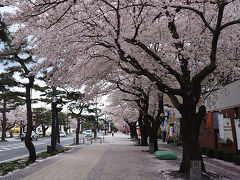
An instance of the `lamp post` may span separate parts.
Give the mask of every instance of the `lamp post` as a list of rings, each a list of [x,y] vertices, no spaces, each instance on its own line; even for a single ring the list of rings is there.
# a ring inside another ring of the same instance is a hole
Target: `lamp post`
[[[51,141],[51,152],[54,152],[56,149],[56,131],[57,117],[56,119],[57,115],[57,102],[56,91],[56,87],[52,87],[52,105],[51,103],[52,109],[52,126]]]
[[[106,113],[103,115],[105,115],[104,124],[105,135],[106,135],[107,123],[106,117]]]
[[[61,112],[62,108],[63,107],[56,107],[57,111],[56,109],[56,142],[60,144],[59,128],[59,123],[58,112]],[[60,101],[62,101],[58,99],[57,102]]]

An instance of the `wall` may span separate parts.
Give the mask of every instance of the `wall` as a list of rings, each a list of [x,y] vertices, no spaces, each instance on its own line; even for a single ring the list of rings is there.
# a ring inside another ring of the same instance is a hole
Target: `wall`
[[[227,109],[240,106],[240,80],[236,81],[223,87],[219,90],[211,93],[205,101],[205,106],[206,104],[207,111],[219,110],[223,109]]]
[[[234,119],[236,118],[240,119],[240,105],[238,108],[238,113],[239,111],[238,117],[235,117],[235,113],[234,108],[230,108],[222,110],[219,111],[219,113],[223,114],[224,118],[229,118],[231,119],[231,123],[233,136],[233,143],[229,144],[219,143],[217,141],[217,134],[216,130],[212,129],[207,129],[206,126],[206,120],[203,121],[201,126],[200,131],[199,142],[201,147],[210,147],[210,148],[222,150],[224,152],[235,152],[233,153],[239,152],[237,149],[236,131],[235,128]]]

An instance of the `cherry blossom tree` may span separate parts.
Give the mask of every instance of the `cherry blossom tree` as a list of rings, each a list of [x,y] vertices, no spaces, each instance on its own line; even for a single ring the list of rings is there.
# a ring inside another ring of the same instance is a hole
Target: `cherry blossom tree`
[[[118,71],[114,68],[116,64],[127,73],[145,76],[156,85],[161,92],[167,94],[181,114],[181,131],[183,143],[183,156],[180,171],[189,173],[190,165],[190,160],[202,160],[198,139],[200,125],[206,111],[204,105],[197,109],[197,105],[202,94],[203,85],[213,86],[220,79],[230,74],[234,76],[239,75],[239,29],[240,17],[239,0],[186,0],[182,1],[174,0],[153,0],[149,1],[145,0],[102,0],[96,1],[92,0],[86,1],[71,0],[43,1],[16,0],[11,2],[5,1],[17,7],[15,13],[10,15],[8,23],[19,23],[20,27],[17,32],[13,44],[18,45],[21,40],[27,37],[32,37],[32,46],[37,47],[34,52],[38,59],[41,59],[39,66],[36,66],[35,70],[46,69],[54,64],[59,69],[54,73],[64,85],[76,87],[87,79],[94,78],[98,79]],[[177,96],[181,97],[183,101],[179,102]],[[203,162],[201,169],[205,171]]]
[[[131,95],[133,97],[130,97],[126,98],[126,94],[122,100],[127,101],[134,102],[138,110],[138,116],[139,117],[134,120],[139,122],[138,123],[140,127],[141,135],[141,145],[147,145],[147,139],[149,135],[149,137],[150,147],[151,151],[158,151],[157,136],[158,129],[163,119],[162,118],[164,112],[163,107],[163,97],[157,90],[150,86],[146,86],[142,87],[139,83],[137,86],[133,86],[133,84],[136,85],[136,83],[130,84],[124,84],[117,83],[118,88],[121,92],[126,93]],[[125,121],[129,123],[128,118],[124,118],[126,119]]]
[[[79,140],[80,126],[83,122],[83,121],[87,119],[87,117],[88,116],[84,115],[84,111],[88,111],[90,106],[90,103],[86,101],[83,100],[85,95],[83,93],[77,92],[75,92],[71,91],[73,92],[68,92],[66,98],[69,101],[68,108],[70,112],[70,116],[72,117],[72,123],[75,125],[76,129],[76,144],[79,144]]]
[[[26,106],[22,105],[20,106],[19,106],[15,109],[11,111],[6,114],[7,118],[7,126],[10,127],[14,127],[15,124],[18,124],[20,127],[20,137],[24,128],[27,124],[27,111]]]

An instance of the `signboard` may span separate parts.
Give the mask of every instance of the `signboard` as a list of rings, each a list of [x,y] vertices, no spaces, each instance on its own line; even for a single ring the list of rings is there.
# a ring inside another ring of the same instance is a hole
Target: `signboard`
[[[223,114],[218,114],[218,118],[219,132],[219,137],[222,141],[224,138],[224,134],[223,121]]]
[[[233,143],[233,141],[232,129],[231,122],[230,118],[224,118],[223,121],[224,136],[224,140],[227,141],[227,139],[230,139]]]
[[[169,135],[171,137],[173,137],[173,126],[170,126],[170,130]]]
[[[226,140],[231,140],[233,143],[233,136],[232,131],[231,120],[228,118],[223,118],[223,114],[218,114],[218,118],[219,132],[219,142],[221,143],[225,143],[228,141]]]
[[[234,120],[235,124],[236,135],[237,143],[237,149],[240,150],[240,120],[238,119],[236,119]]]

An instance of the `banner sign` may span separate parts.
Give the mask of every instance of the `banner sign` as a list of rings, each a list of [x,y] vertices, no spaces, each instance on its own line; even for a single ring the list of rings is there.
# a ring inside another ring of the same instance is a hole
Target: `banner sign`
[[[237,149],[240,150],[240,120],[238,119],[236,119],[234,120],[235,124],[236,135],[237,143]]]
[[[219,137],[222,141],[224,138],[224,134],[223,121],[223,114],[218,114],[218,119],[219,133]]]
[[[233,143],[233,138],[232,129],[231,122],[230,118],[224,118],[223,121],[224,136],[224,140],[227,141],[228,139],[232,141]]]
[[[232,129],[231,122],[230,118],[225,118],[224,119],[223,114],[218,114],[218,118],[219,134],[219,142],[221,143],[225,143],[229,142],[226,140],[231,140],[233,143],[233,138]]]

